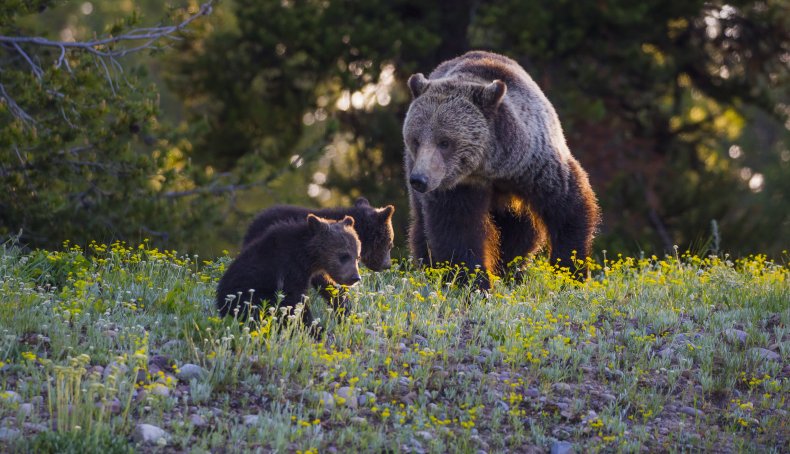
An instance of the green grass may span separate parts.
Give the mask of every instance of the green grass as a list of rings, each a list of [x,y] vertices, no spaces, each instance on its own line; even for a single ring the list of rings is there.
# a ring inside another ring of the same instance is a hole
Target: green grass
[[[208,262],[146,247],[91,245],[85,250],[65,244],[63,250],[23,252],[10,243],[0,249],[0,440],[0,450],[39,452],[113,452],[131,449],[178,451],[379,452],[522,452],[548,449],[557,441],[571,441],[579,451],[787,451],[790,440],[788,401],[790,394],[790,268],[756,256],[734,261],[713,257],[619,258],[592,265],[592,279],[580,284],[540,260],[529,262],[520,275],[497,281],[489,296],[446,282],[447,270],[416,270],[403,263],[384,273],[365,273],[361,284],[351,289],[350,313],[337,318],[313,291],[307,304],[327,330],[318,342],[288,316],[277,313],[251,328],[215,315],[212,295],[229,257]],[[133,435],[140,422],[164,428],[167,438],[145,446]],[[206,373],[188,381],[175,378],[187,363],[202,366]],[[779,360],[762,357],[755,348],[766,348],[779,355]],[[747,333],[742,342],[732,329]]]

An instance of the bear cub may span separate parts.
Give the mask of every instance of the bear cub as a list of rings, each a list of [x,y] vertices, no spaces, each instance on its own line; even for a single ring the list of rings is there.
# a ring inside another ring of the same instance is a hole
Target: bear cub
[[[219,283],[216,296],[217,308],[221,316],[236,315],[244,321],[249,316],[257,318],[266,300],[270,304],[276,304],[279,292],[284,296],[279,306],[292,308],[301,301],[308,289],[312,278],[316,276],[324,276],[333,283],[351,286],[360,280],[358,267],[361,245],[354,228],[354,219],[347,216],[338,221],[328,220],[309,214],[305,218],[281,221],[273,224],[260,236],[251,242],[229,266]],[[310,326],[314,320],[307,307],[302,311],[305,325]],[[250,289],[254,290],[251,298]]]
[[[392,218],[394,211],[394,206],[390,205],[380,208],[372,207],[367,199],[360,196],[352,207],[343,207],[319,209],[310,209],[298,206],[286,205],[273,206],[259,213],[249,227],[245,235],[242,247],[245,248],[275,223],[291,220],[304,220],[307,215],[312,213],[322,218],[334,220],[339,220],[350,215],[354,220],[354,228],[362,245],[361,262],[373,272],[391,268],[391,249],[393,248],[394,232],[392,225]],[[312,280],[311,285],[321,293],[322,297],[337,307],[345,306],[345,296],[338,299],[332,297],[335,292],[327,289],[331,284],[331,280],[322,275],[317,275]]]

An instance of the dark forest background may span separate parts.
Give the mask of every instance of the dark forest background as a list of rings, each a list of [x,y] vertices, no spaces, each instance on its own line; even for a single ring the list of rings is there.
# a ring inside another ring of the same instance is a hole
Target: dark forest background
[[[650,0],[549,1],[541,0],[470,1],[386,0],[353,1],[225,0],[178,31],[154,42],[145,40],[95,48],[105,50],[144,47],[123,56],[104,56],[78,49],[0,39],[0,238],[21,234],[21,241],[33,247],[58,247],[65,239],[74,242],[150,239],[159,246],[208,255],[235,248],[255,212],[276,202],[316,206],[346,204],[362,194],[378,205],[395,203],[397,242],[403,246],[409,209],[403,180],[401,123],[409,102],[405,81],[414,72],[428,73],[440,62],[474,48],[507,54],[526,68],[558,110],[571,150],[589,172],[605,216],[596,244],[596,251],[660,254],[676,246],[696,252],[765,253],[777,257],[790,241],[790,2],[783,0],[744,1]],[[200,2],[145,0],[91,1],[6,0],[0,8],[1,37],[43,37],[53,41],[90,41],[139,29],[179,23],[199,11]]]

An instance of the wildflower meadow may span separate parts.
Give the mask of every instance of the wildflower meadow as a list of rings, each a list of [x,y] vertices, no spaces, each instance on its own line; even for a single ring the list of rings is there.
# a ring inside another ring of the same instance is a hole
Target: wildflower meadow
[[[366,272],[361,283],[351,288],[348,312],[337,315],[312,290],[307,303],[325,329],[314,337],[298,323],[299,315],[272,310],[251,325],[217,317],[213,304],[216,283],[231,258],[226,255],[212,261],[140,245],[90,243],[86,248],[66,243],[58,250],[24,250],[11,241],[0,248],[0,450],[22,452],[376,452],[623,452],[650,451],[787,452],[790,447],[790,269],[786,252],[778,262],[759,255],[735,259],[724,256],[701,257],[680,251],[665,257],[605,256],[587,263],[591,276],[582,283],[538,258],[528,261],[495,281],[489,294],[456,283],[452,268],[416,269],[406,260],[381,273]]]

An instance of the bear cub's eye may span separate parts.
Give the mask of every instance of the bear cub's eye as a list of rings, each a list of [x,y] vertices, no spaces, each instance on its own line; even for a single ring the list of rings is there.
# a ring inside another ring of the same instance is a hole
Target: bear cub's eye
[[[447,140],[445,139],[441,139],[437,144],[440,149],[445,149],[449,148],[450,144],[451,143]]]
[[[344,264],[349,262],[351,259],[351,255],[346,253],[342,254],[341,254],[339,258],[340,262]]]

